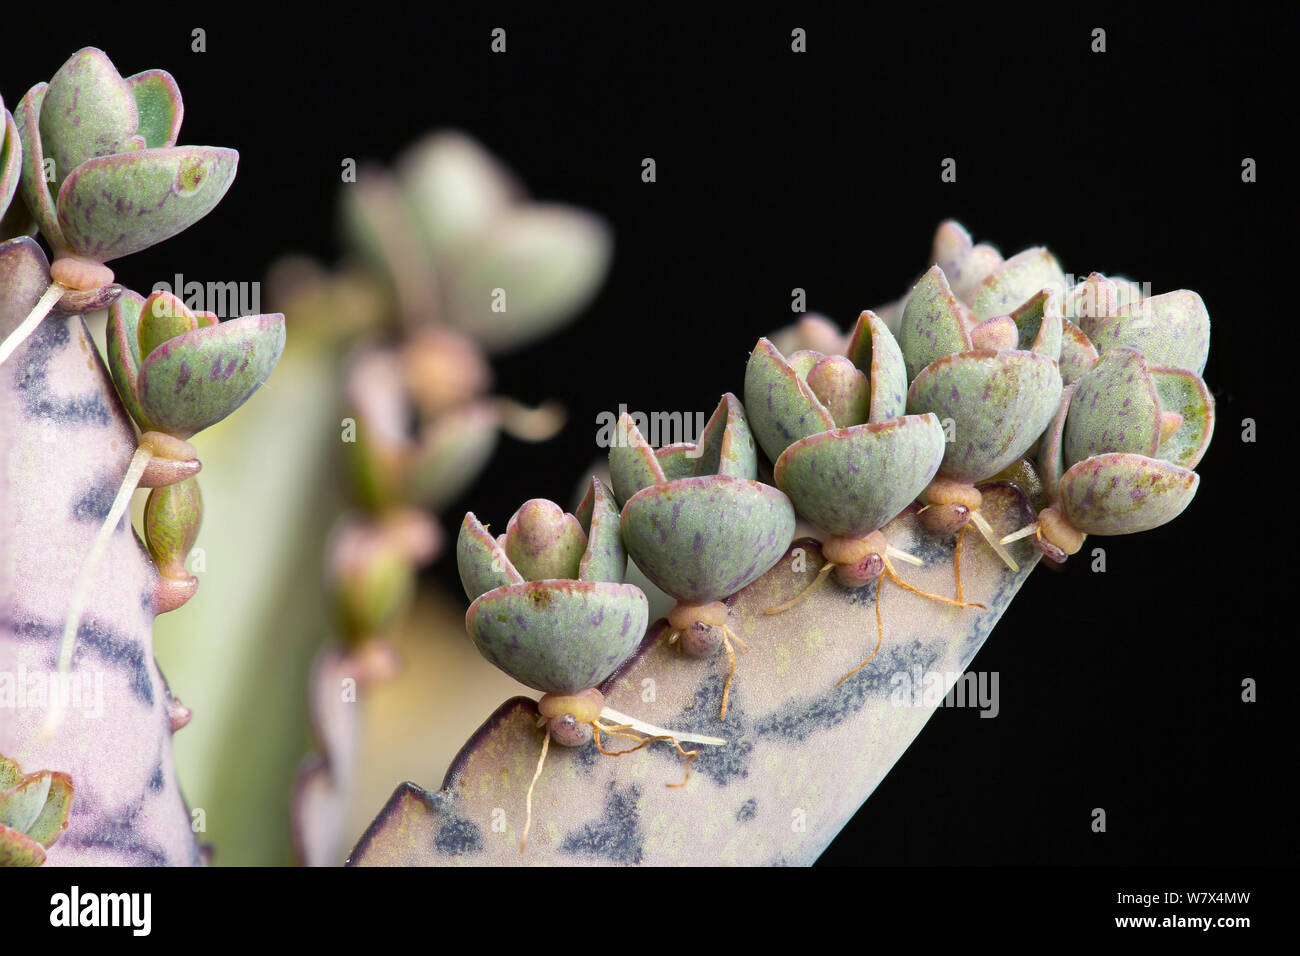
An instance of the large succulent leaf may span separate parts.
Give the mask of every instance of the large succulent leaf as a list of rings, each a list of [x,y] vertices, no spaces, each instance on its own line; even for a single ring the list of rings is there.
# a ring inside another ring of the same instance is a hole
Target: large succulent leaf
[[[138,252],[182,232],[209,213],[223,197],[234,180],[239,153],[222,147],[190,146],[140,150],[88,160],[71,172],[58,191],[58,222],[64,243],[73,251],[105,262]]]
[[[1037,247],[1022,251],[1003,262],[982,281],[975,292],[971,308],[976,318],[981,321],[999,315],[1010,314],[1043,289],[1053,289],[1063,293],[1065,285],[1064,275],[1057,261],[1045,248]]]
[[[830,414],[816,397],[805,380],[801,378],[770,341],[765,338],[758,341],[747,364],[744,387],[744,403],[750,426],[758,444],[773,463],[790,444],[815,433],[834,428],[835,424]]]
[[[1077,325],[1067,319],[1062,322],[1062,336],[1059,363],[1063,384],[1067,386],[1073,383],[1094,365],[1098,359],[1098,353],[1096,347]]]
[[[703,661],[681,656],[661,640],[663,622],[652,626],[636,658],[603,687],[608,705],[659,726],[725,737],[726,747],[698,746],[689,784],[681,790],[681,757],[666,743],[621,758],[603,757],[591,746],[576,750],[552,747],[533,796],[533,824],[526,852],[520,853],[525,796],[542,744],[533,701],[515,698],[496,710],[462,750],[436,793],[409,783],[400,785],[350,855],[350,865],[619,865],[807,864],[815,860],[920,732],[958,673],[964,671],[1036,561],[1036,551],[1022,541],[1012,545],[1022,568],[1013,574],[985,548],[967,548],[961,562],[966,595],[989,605],[987,610],[951,608],[887,585],[882,605],[883,645],[870,664],[839,687],[835,683],[871,653],[876,625],[874,587],[851,592],[829,584],[783,615],[766,616],[764,609],[791,596],[814,577],[821,561],[815,542],[801,540],[787,557],[731,601],[729,625],[751,646],[740,656],[727,719],[719,722],[717,705],[727,668],[725,656]],[[910,513],[884,529],[891,543],[924,557],[927,567],[907,570],[909,584],[941,593],[952,593],[953,545],[925,534]],[[1010,532],[1032,518],[1019,492],[1006,485],[987,486],[981,511],[1000,532]],[[930,693],[899,703],[899,682],[926,676],[940,686]],[[805,570],[791,571],[795,557],[806,559]]]
[[[158,575],[128,521],[114,531],[90,589],[70,673],[81,690],[81,707],[74,697],[53,737],[41,736],[49,711],[40,705],[7,711],[0,723],[0,753],[21,754],[27,766],[66,773],[77,790],[68,829],[48,853],[52,865],[197,865],[200,856],[189,813],[179,789],[173,763],[171,720],[173,698],[153,658],[152,605]],[[0,369],[0,434],[4,434],[0,505],[0,602],[8,611],[0,622],[0,672],[42,675],[52,680],[64,621],[81,564],[68,557],[87,554],[135,447],[135,436],[80,316],[67,319],[47,318]],[[49,279],[44,257],[29,239],[4,244],[0,260],[0,325],[8,328],[30,310]]]
[[[1101,354],[1114,347],[1128,346],[1142,352],[1153,365],[1190,369],[1200,375],[1203,371],[1209,353],[1210,319],[1201,297],[1191,290],[1178,290],[1121,305],[1113,316],[1082,321],[1082,327]]]
[[[1106,353],[1093,368],[1076,382],[1065,427],[1063,446],[1066,465],[1071,465],[1091,456],[1111,452],[1126,452],[1147,456],[1155,455],[1160,439],[1161,407],[1156,387],[1143,356],[1132,349],[1118,348]]]
[[[936,265],[926,272],[913,289],[903,310],[898,341],[906,362],[907,381],[911,381],[929,364],[949,355],[968,351],[972,348],[969,330],[973,317],[970,311],[953,292],[942,269]]]
[[[884,321],[872,311],[868,310],[860,314],[846,351],[847,357],[866,374],[870,384],[869,405],[866,422],[881,422],[900,416],[905,412],[908,379],[905,360],[901,348]]]

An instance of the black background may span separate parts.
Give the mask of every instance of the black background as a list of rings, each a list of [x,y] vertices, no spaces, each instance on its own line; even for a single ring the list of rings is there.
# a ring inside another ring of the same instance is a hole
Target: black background
[[[35,27],[5,25],[0,87],[9,106],[83,44],[103,47],[124,74],[163,66],[179,79],[187,107],[181,142],[235,146],[242,153],[236,185],[208,219],[166,244],[114,265],[119,280],[141,290],[178,272],[256,281],[279,253],[302,250],[328,262],[338,257],[333,215],[343,157],[389,161],[426,129],[455,126],[472,134],[516,169],[535,195],[596,209],[613,223],[617,244],[610,278],[585,314],[556,337],[496,362],[500,390],[528,402],[557,397],[570,409],[570,427],[544,449],[507,440],[480,485],[449,514],[472,508],[500,521],[529,496],[567,501],[593,458],[596,413],[617,408],[711,410],[723,390],[741,391],[745,358],[757,337],[791,321],[790,289],[806,288],[809,307],[847,325],[863,310],[898,298],[926,264],[934,226],[952,216],[1006,253],[1046,243],[1069,273],[1120,272],[1162,291],[1191,287],[1203,296],[1215,326],[1206,378],[1218,400],[1218,424],[1195,502],[1177,522],[1150,533],[1105,541],[1108,572],[1091,573],[1085,560],[1033,574],[972,666],[1001,673],[1001,716],[942,708],[824,857],[825,864],[1242,864],[1295,862],[1292,714],[1287,673],[1294,639],[1294,502],[1281,461],[1295,426],[1285,398],[1294,381],[1294,234],[1283,230],[1294,106],[1285,86],[1295,31],[1277,9],[1187,4],[1165,10],[1091,6],[1080,12],[910,5],[903,14],[851,7],[721,12],[697,6],[546,15],[494,7],[464,13],[379,6],[275,15],[268,3],[259,18],[134,7],[56,16]],[[490,53],[490,30],[507,29],[508,53]],[[454,566],[446,557],[430,574],[454,588]],[[1107,809],[1107,833],[1090,832],[1091,808]],[[1259,702],[1240,702],[1244,677],[1259,681]],[[807,54],[790,52],[792,28],[807,30]],[[1241,182],[1242,158],[1256,158],[1259,182]],[[1107,30],[1107,53],[1090,53],[1093,27]],[[192,28],[207,30],[207,53],[190,52]],[[957,183],[939,181],[944,157],[957,159]],[[641,182],[641,159],[656,159],[658,182]],[[1257,420],[1258,443],[1240,441],[1245,417]]]

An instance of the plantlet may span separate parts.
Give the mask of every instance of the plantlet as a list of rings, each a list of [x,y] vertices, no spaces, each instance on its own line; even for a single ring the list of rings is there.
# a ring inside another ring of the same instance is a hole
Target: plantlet
[[[648,608],[643,591],[622,582],[627,561],[620,532],[619,514],[612,496],[595,477],[576,515],[564,513],[557,504],[537,498],[525,503],[510,520],[506,532],[494,540],[472,512],[465,517],[457,545],[458,567],[470,604],[465,625],[479,652],[491,663],[544,694],[537,704],[545,736],[533,783],[540,777],[550,740],[569,748],[593,743],[599,753],[615,756],[632,751],[605,751],[600,734],[635,738],[639,748],[655,740],[671,740],[688,762],[696,753],[683,750],[678,739],[721,744],[715,738],[693,738],[655,727],[606,708],[599,687],[614,674],[640,643],[646,629]],[[528,819],[531,823],[531,784],[526,799]],[[529,827],[526,823],[520,847],[525,849]]]
[[[622,502],[622,534],[632,559],[654,584],[677,601],[670,613],[668,640],[690,656],[704,656],[725,647],[730,667],[720,703],[720,720],[726,717],[730,685],[736,667],[732,638],[745,645],[726,624],[728,610],[720,601],[760,577],[780,558],[794,530],[795,514],[789,499],[777,489],[757,481],[757,458],[743,408],[732,393],[725,393],[696,445],[678,444],[652,449],[628,415],[621,416],[618,436],[608,455],[615,496]]]
[[[0,866],[40,866],[46,858],[46,850],[54,844],[67,828],[74,797],[72,781],[66,774],[48,771],[23,774],[17,763],[0,754]]]

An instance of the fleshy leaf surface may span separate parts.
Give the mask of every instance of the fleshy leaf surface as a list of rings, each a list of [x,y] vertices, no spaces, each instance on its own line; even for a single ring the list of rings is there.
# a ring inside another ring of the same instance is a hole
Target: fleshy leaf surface
[[[883,646],[866,668],[837,687],[836,682],[871,653],[876,631],[875,587],[849,591],[828,583],[784,615],[764,616],[763,610],[794,595],[814,578],[822,561],[815,542],[800,539],[807,570],[796,571],[793,548],[773,569],[730,601],[729,625],[752,649],[740,656],[726,721],[718,721],[718,701],[727,669],[725,654],[701,661],[679,654],[662,640],[663,621],[651,627],[635,658],[601,688],[610,707],[665,728],[715,735],[728,741],[724,747],[685,744],[699,752],[686,788],[668,788],[682,781],[681,758],[668,742],[616,759],[597,755],[594,745],[572,750],[552,746],[532,798],[533,820],[527,850],[520,852],[525,796],[542,746],[534,702],[516,697],[498,708],[461,751],[436,792],[402,783],[361,839],[348,860],[354,866],[469,865],[800,865],[813,863],[924,727],[937,706],[919,694],[899,707],[896,675],[920,672],[949,674],[942,691],[965,670],[1036,561],[1038,552],[1024,541],[1010,545],[1022,569],[1013,574],[986,548],[966,548],[961,562],[967,598],[988,604],[988,610],[950,608],[887,584],[882,603]],[[928,535],[908,513],[883,529],[890,542],[925,559],[926,567],[901,569],[909,584],[938,593],[952,593],[954,544]],[[1033,519],[1020,493],[1008,484],[986,486],[981,511],[1001,534],[1010,533]],[[792,806],[808,809],[806,829],[791,830]],[[643,701],[643,680],[655,680],[655,699]],[[503,808],[506,827],[493,827]]]
[[[973,317],[969,309],[953,293],[943,272],[938,266],[933,266],[917,283],[909,296],[902,315],[898,343],[905,360],[907,381],[913,381],[921,370],[933,362],[950,355],[970,351],[972,347],[969,330]]]
[[[1150,371],[1157,390],[1162,411],[1179,415],[1182,420],[1177,430],[1159,445],[1156,456],[1185,468],[1194,469],[1202,458],[1212,438],[1215,421],[1215,402],[1203,379],[1187,369],[1152,367]]]
[[[767,339],[758,340],[747,364],[744,387],[744,403],[751,429],[758,444],[773,463],[791,443],[813,434],[834,428],[834,420],[806,383]]]
[[[1131,349],[1119,348],[1108,351],[1076,384],[1065,428],[1063,449],[1066,463],[1070,465],[1092,456],[1112,452],[1124,452],[1153,457],[1159,444],[1161,409],[1155,385],[1143,355]]]
[[[1062,513],[1076,528],[1088,534],[1105,535],[1131,534],[1159,527],[1177,517],[1191,502],[1199,483],[1199,477],[1195,472],[1167,462],[1134,454],[1111,453],[1093,457],[1072,465],[1059,482],[1058,503]]]
[[[1209,351],[1210,319],[1200,295],[1190,290],[1178,290],[1121,305],[1114,316],[1099,319],[1082,326],[1101,354],[1114,347],[1130,347],[1143,353],[1151,365],[1190,369],[1200,375],[1203,371]]]

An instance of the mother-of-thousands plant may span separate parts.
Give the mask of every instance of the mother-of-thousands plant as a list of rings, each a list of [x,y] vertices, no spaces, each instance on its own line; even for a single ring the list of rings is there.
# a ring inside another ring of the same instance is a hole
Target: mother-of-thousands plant
[[[1029,249],[1007,260],[948,221],[937,233],[930,268],[898,304],[863,313],[850,336],[814,315],[757,343],[744,372],[745,407],[728,393],[698,444],[653,449],[627,420],[610,455],[613,497],[596,480],[574,515],[549,502],[528,501],[495,539],[471,512],[462,527],[457,556],[470,605],[465,628],[484,657],[543,693],[539,701],[519,697],[500,706],[457,756],[438,792],[402,784],[352,852],[351,865],[512,862],[532,824],[534,796],[545,806],[545,825],[528,850],[531,861],[584,863],[804,863],[813,861],[872,790],[953,686],[1036,561],[1063,561],[1087,534],[1124,534],[1158,527],[1186,509],[1198,485],[1195,471],[1213,431],[1213,402],[1202,378],[1210,323],[1201,298],[1188,290],[1143,299],[1131,283],[1094,273],[1073,287],[1045,248]],[[599,761],[600,734],[617,728],[645,747],[658,738],[709,744],[689,752],[696,772],[672,789],[654,785],[639,762]],[[680,603],[634,641],[644,604],[620,578],[619,540],[644,573]],[[749,643],[748,680],[736,686],[697,657],[743,634]],[[863,585],[894,573],[890,558],[912,560],[915,579],[887,613]],[[876,649],[852,670],[856,629],[867,627],[875,616]],[[562,770],[542,776],[549,740],[568,745]],[[988,547],[960,551],[967,522],[976,525]],[[794,513],[821,538],[795,538]],[[899,676],[920,681],[928,683],[899,697]],[[773,468],[757,460],[750,428]],[[839,588],[817,587],[833,569]],[[644,722],[694,728],[687,735]]]
[[[0,527],[5,553],[0,669],[8,683],[0,732],[0,856],[7,862],[42,863],[55,839],[63,837],[54,853],[64,863],[188,863],[199,859],[198,846],[172,768],[170,734],[189,721],[189,712],[172,695],[152,659],[153,615],[180,608],[196,591],[197,581],[184,566],[202,521],[198,453],[187,439],[233,413],[268,379],[285,345],[284,315],[254,315],[223,322],[212,312],[194,311],[166,291],[143,296],[117,285],[106,263],[152,246],[186,229],[213,209],[232,183],[239,154],[224,147],[176,146],[184,111],[178,85],[168,72],[151,70],[123,78],[103,51],[86,47],[23,97],[13,117],[6,110],[0,152],[0,212],[7,240],[0,244],[0,375],[6,483]],[[108,306],[107,370],[86,330],[82,315]],[[136,487],[152,488],[143,514],[144,548],[123,518]],[[52,264],[32,237],[38,229],[53,253]]]

